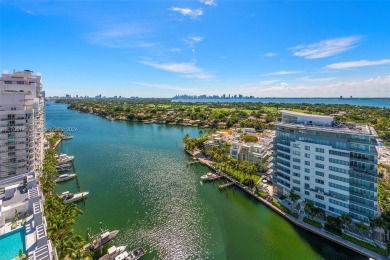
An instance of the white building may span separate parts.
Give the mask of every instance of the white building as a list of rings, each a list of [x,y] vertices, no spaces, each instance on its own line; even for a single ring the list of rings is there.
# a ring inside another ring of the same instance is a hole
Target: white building
[[[374,129],[365,125],[361,125],[350,123],[335,123],[332,116],[323,116],[306,114],[287,111],[282,111],[282,121],[275,124],[276,130],[276,136],[274,144],[275,179],[280,192],[287,193],[292,190],[299,194],[303,201],[311,201],[318,207],[323,208],[328,215],[335,215],[348,214],[356,221],[362,221],[368,224],[370,220],[378,215],[377,186],[378,176],[378,156],[376,148],[377,142],[377,136]]]
[[[273,166],[273,165],[270,159],[271,154],[272,156],[273,138],[275,137],[275,133],[272,131],[267,131],[259,136],[259,141],[255,143],[245,143],[237,140],[233,141],[230,150],[230,156],[234,157],[240,161],[247,160],[251,164],[259,163],[269,168]]]
[[[24,71],[15,71],[11,74],[5,71],[0,79],[0,179],[33,171],[40,172],[43,159],[44,112],[44,99],[41,94],[41,75],[33,75],[32,71],[26,70]]]

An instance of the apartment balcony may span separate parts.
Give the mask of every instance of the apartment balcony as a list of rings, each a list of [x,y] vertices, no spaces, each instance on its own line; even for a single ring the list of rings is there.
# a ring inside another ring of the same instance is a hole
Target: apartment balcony
[[[349,186],[350,185],[352,187],[353,187],[366,190],[368,191],[377,192],[377,188],[375,187],[371,187],[364,185],[362,185],[354,184],[350,182]]]
[[[288,173],[282,166],[284,166],[277,163],[276,164],[276,169],[281,172],[285,174],[290,175],[289,171]],[[280,166],[282,167],[277,167]]]
[[[376,165],[377,163],[376,161],[366,158],[360,158],[354,157],[350,157],[350,161],[352,162],[352,161],[364,163],[372,164]]]
[[[369,150],[364,150],[356,149],[352,147],[348,147],[350,148],[347,150],[354,152],[368,154],[372,155],[372,154],[376,155],[377,153],[377,151],[375,147],[370,147]]]
[[[377,176],[372,176],[365,174],[359,173],[361,174],[357,173],[356,173],[352,171],[351,173],[350,171],[350,178],[352,178],[356,179],[370,182],[375,182],[376,184],[377,180]]]
[[[378,171],[375,169],[370,169],[354,166],[350,165],[350,170],[351,168],[350,172],[355,172],[363,174],[367,174],[372,176],[376,176],[378,175]]]
[[[373,200],[373,201],[377,200],[377,197],[376,196],[372,196],[367,194],[354,192],[355,191],[350,191],[350,195],[354,195],[355,196],[364,198],[369,200]]]
[[[290,190],[290,184],[289,184],[282,179],[279,179],[276,175],[276,181],[277,185],[282,187],[288,190]]]
[[[366,204],[355,201],[352,199],[350,199],[350,204],[354,204],[359,206],[367,208],[367,209],[376,211],[377,209],[378,208],[374,205],[370,206],[371,205],[366,205]]]
[[[368,214],[357,210],[355,209],[349,208],[349,211],[363,216],[368,217],[375,217],[375,212],[377,211],[373,211],[373,212]]]
[[[286,162],[290,163],[290,159],[285,158],[280,156],[277,156],[277,159],[281,159]]]
[[[282,151],[284,150],[277,149],[277,153],[281,153],[289,156],[290,154],[290,152]]]

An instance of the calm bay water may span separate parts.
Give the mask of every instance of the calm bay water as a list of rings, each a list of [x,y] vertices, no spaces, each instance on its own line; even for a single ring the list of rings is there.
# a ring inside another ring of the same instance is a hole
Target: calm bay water
[[[274,103],[291,103],[295,104],[297,103],[320,104],[347,104],[357,106],[369,106],[386,108],[390,108],[390,98],[345,98],[341,99],[337,98],[263,98],[245,99],[241,99],[235,98],[237,99],[173,99],[174,102],[199,102],[203,103],[214,102],[251,102]]]
[[[131,249],[142,245],[148,252],[144,259],[340,259],[363,259],[361,256],[295,227],[261,204],[238,190],[219,191],[216,184],[202,184],[199,177],[209,171],[206,167],[198,166],[187,167],[185,163],[191,160],[182,150],[182,137],[187,133],[194,137],[199,135],[198,128],[123,122],[112,122],[97,116],[66,109],[66,105],[50,103],[46,106],[46,127],[61,127],[67,130],[77,130],[68,134],[75,136],[73,140],[65,141],[59,148],[60,152],[75,155],[75,165],[79,180],[57,185],[57,192],[85,190],[90,192],[88,199],[79,205],[85,214],[77,218],[74,228],[78,234],[85,236],[87,228],[91,227],[97,232],[100,223],[112,230],[117,229],[121,230],[116,241],[116,245],[128,245]]]

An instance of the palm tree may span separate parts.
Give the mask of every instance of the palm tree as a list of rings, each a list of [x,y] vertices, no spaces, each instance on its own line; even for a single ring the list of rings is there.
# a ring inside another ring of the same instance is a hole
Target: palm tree
[[[295,202],[299,200],[300,199],[300,195],[294,192],[294,190],[291,190],[289,194],[289,197],[292,203],[291,207],[292,211],[295,206]]]
[[[340,218],[341,220],[341,225],[343,229],[345,229],[351,225],[352,221],[352,219],[348,214],[344,213],[343,213]]]
[[[310,216],[312,216],[313,212],[314,207],[315,209],[313,202],[311,201],[307,201],[304,208],[305,213],[306,213]]]

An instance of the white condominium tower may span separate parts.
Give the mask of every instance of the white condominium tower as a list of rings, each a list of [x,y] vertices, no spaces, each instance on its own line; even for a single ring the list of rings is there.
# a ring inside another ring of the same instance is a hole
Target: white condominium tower
[[[41,93],[42,84],[40,74],[34,75],[32,71],[26,70],[22,71],[14,71],[11,75],[5,70],[0,79],[0,179],[29,172],[35,170],[38,174],[41,169],[43,158],[44,113],[44,98]]]
[[[282,111],[282,121],[275,124],[276,128],[276,136],[274,143],[275,180],[279,191],[285,193],[293,190],[300,195],[303,201],[312,201],[314,205],[325,210],[326,214],[335,216],[347,213],[356,221],[361,221],[368,224],[370,219],[378,215],[377,189],[378,173],[378,156],[376,148],[377,142],[377,136],[374,129],[366,125],[335,122],[332,116],[322,116],[286,111]]]

